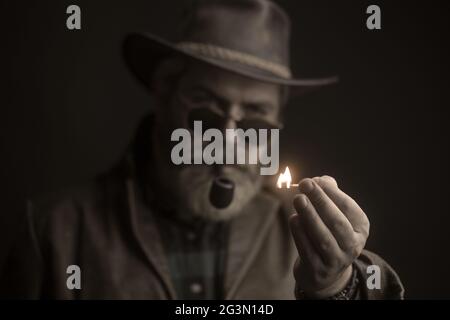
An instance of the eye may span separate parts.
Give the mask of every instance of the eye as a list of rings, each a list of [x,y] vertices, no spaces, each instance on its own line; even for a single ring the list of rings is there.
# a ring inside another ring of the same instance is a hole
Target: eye
[[[246,111],[251,114],[265,115],[268,114],[268,108],[262,105],[258,104],[247,104],[245,107]]]
[[[224,125],[224,119],[221,115],[214,112],[209,108],[195,108],[191,110],[188,116],[188,119],[190,127],[193,130],[194,121],[201,121],[204,129],[205,130],[212,128],[217,129],[221,129]]]
[[[196,92],[192,92],[189,96],[189,99],[192,103],[197,104],[202,104],[200,105],[215,103],[214,99],[211,95],[206,92],[202,91],[194,91]]]

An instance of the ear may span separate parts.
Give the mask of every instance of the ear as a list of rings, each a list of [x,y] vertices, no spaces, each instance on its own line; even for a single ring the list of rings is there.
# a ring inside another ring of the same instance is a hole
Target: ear
[[[154,93],[154,94],[158,100],[162,99],[171,93],[172,87],[176,84],[177,78],[182,72],[185,67],[185,62],[182,58],[178,57],[173,57],[164,59],[159,63],[151,77],[149,85],[150,91]]]

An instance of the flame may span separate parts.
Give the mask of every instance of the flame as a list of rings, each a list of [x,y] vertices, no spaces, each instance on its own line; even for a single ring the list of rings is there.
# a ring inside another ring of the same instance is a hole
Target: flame
[[[277,182],[277,186],[278,188],[282,188],[282,184],[284,183],[286,184],[286,188],[290,188],[292,179],[290,171],[288,167],[287,166],[283,174],[282,172],[279,177]]]

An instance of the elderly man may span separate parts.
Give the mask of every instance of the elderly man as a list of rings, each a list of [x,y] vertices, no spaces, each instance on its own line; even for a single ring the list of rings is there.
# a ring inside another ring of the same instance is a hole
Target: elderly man
[[[22,231],[18,233],[17,246],[11,250],[9,270],[2,279],[2,295],[9,297],[75,299],[366,299],[403,299],[403,288],[397,275],[380,257],[363,249],[369,233],[369,221],[359,205],[343,191],[332,177],[325,176],[305,179],[300,182],[297,195],[291,204],[284,203],[268,185],[256,164],[176,165],[171,161],[172,133],[177,128],[191,129],[195,120],[202,121],[203,126],[222,130],[236,128],[272,129],[281,127],[280,114],[289,94],[297,94],[335,82],[335,78],[313,79],[294,79],[289,68],[289,19],[281,8],[268,0],[200,0],[187,12],[183,34],[173,43],[149,34],[129,34],[124,44],[125,59],[132,72],[154,97],[156,108],[142,123],[121,164],[89,184],[68,190],[28,203]],[[78,286],[70,286],[71,270],[81,271]],[[368,285],[369,270],[380,271],[374,286]],[[219,206],[211,199],[211,189],[219,189]],[[232,189],[222,205],[220,191]]]

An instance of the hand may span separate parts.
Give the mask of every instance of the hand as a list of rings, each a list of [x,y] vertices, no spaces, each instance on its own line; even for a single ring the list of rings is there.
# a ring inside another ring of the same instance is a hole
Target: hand
[[[365,245],[369,232],[369,222],[367,216],[354,200],[338,188],[336,181],[332,177],[324,176],[301,180],[299,186],[300,194],[294,198],[294,206],[297,212],[290,219],[290,227],[300,256],[294,267],[294,275],[298,286],[309,298],[326,298],[336,294],[344,289],[352,275],[352,263],[361,253]]]

